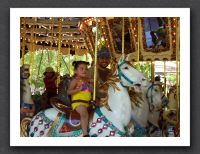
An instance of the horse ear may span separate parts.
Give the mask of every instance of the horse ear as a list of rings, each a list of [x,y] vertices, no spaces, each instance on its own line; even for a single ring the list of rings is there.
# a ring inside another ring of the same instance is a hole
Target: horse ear
[[[129,61],[129,57],[131,57],[127,54],[126,54],[124,59],[126,60],[124,61]]]
[[[123,54],[119,59],[119,63],[123,62],[125,59],[123,56]]]

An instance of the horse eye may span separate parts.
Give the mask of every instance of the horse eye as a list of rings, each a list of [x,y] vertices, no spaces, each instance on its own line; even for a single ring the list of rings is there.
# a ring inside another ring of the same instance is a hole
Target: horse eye
[[[153,90],[156,92],[158,92],[158,89]]]
[[[125,68],[124,66],[124,69],[128,69],[127,65]]]

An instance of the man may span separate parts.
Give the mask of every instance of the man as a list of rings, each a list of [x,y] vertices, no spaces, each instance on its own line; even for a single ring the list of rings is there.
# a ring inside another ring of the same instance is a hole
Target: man
[[[97,79],[96,77],[97,85],[97,89],[96,87],[97,91],[96,92],[97,98],[101,99],[100,98],[106,97],[106,94],[102,92],[98,91],[98,86],[103,83],[107,81],[108,77],[110,77],[111,73],[111,70],[107,68],[110,63],[110,53],[108,49],[106,48],[102,48],[99,52],[98,50],[97,59]],[[94,76],[94,67],[91,67],[89,71],[89,75],[92,79]],[[93,85],[92,86],[93,88]]]

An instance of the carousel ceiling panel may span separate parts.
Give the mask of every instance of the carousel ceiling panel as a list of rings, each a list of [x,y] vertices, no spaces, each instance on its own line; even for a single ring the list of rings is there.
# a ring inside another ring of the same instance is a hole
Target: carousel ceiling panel
[[[30,46],[31,43],[36,46],[44,46],[44,48],[49,50],[53,47],[58,49],[59,35],[61,31],[61,49],[62,47],[64,51],[65,49],[66,48],[71,48],[71,45],[77,48],[79,48],[79,50],[84,50],[84,52],[86,52],[86,48],[85,39],[84,35],[81,34],[78,27],[79,23],[82,19],[82,17],[71,17],[61,18],[63,19],[62,24],[62,28],[59,32],[59,18],[43,17],[32,17],[28,18],[21,18],[20,22],[21,24],[20,32],[21,40],[21,46],[26,45]],[[25,41],[22,40],[25,38]]]
[[[124,37],[124,50],[125,54],[129,54],[130,60],[136,61],[157,60],[174,60],[178,58],[180,53],[178,44],[179,40],[179,18],[173,17],[174,18],[166,17],[124,17],[124,32],[122,32],[122,18],[118,17],[99,17],[98,20],[99,25],[98,32],[98,47],[106,46],[111,52],[111,54],[114,58],[119,57],[122,53],[122,37]],[[94,17],[82,18],[73,18],[75,17],[69,18],[63,18],[61,34],[62,47],[72,45],[79,48],[86,48],[91,55],[93,55],[95,47],[95,33],[96,21]],[[26,39],[25,43],[33,42],[37,45],[49,46],[49,48],[52,46],[56,47],[59,41],[59,18],[51,18],[26,18],[25,22],[23,17],[21,19],[21,45],[23,45],[23,38]]]
[[[124,50],[125,54],[129,54],[130,60],[133,61],[139,61],[170,60],[174,60],[179,59],[180,50],[178,45],[179,39],[179,18],[173,17],[124,17],[124,27],[124,32],[122,32],[122,20],[123,18],[119,17],[98,17],[99,29],[98,44],[102,45],[100,40],[104,40],[105,43],[103,45],[107,47],[111,52],[113,57],[116,58],[120,57],[122,53],[122,36],[124,39]],[[81,23],[81,32],[85,35],[87,47],[92,51],[94,51],[95,41],[95,35],[93,30],[96,25],[96,20],[90,17],[85,19]]]

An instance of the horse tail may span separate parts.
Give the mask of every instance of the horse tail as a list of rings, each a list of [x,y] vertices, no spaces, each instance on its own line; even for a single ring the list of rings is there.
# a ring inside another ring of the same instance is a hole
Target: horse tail
[[[31,118],[30,117],[26,117],[21,121],[20,128],[20,136],[23,137],[28,137],[28,128],[31,121]]]

